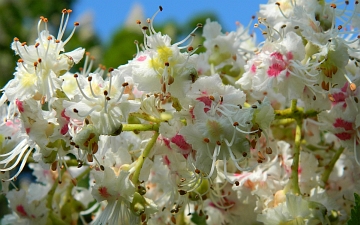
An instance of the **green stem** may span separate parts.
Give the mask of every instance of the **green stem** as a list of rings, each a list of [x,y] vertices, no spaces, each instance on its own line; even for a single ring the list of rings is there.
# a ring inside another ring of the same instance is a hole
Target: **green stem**
[[[158,131],[159,127],[159,124],[123,124],[122,131]]]
[[[325,166],[325,170],[321,177],[323,184],[322,188],[324,188],[334,167],[341,154],[342,154],[345,148],[342,147],[338,149],[333,157],[329,163]]]
[[[147,121],[156,123],[160,123],[161,121],[160,119],[156,118],[145,113],[132,113],[128,116],[133,116],[137,117],[141,119],[143,119]]]
[[[291,167],[291,174],[290,178],[289,183],[291,189],[294,194],[300,194],[300,191],[298,177],[298,172],[300,157],[300,149],[301,139],[302,121],[297,120],[297,122],[295,134],[295,141],[293,157],[293,161]]]
[[[149,154],[156,141],[160,133],[156,132],[155,133],[151,139],[146,146],[144,150],[137,160],[137,162],[135,166],[135,171],[132,177],[132,181],[135,186],[136,186],[140,183],[139,180],[140,172],[143,165],[145,159]]]

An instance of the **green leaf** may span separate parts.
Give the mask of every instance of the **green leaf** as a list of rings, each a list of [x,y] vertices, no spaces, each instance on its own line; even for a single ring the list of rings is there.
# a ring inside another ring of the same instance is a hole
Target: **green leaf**
[[[359,225],[360,223],[360,195],[354,193],[355,201],[355,206],[352,208],[351,213],[351,218],[347,223],[347,225]]]
[[[207,225],[206,221],[206,217],[205,215],[201,215],[201,216],[196,212],[194,213],[192,213],[191,221],[195,224],[198,225]]]

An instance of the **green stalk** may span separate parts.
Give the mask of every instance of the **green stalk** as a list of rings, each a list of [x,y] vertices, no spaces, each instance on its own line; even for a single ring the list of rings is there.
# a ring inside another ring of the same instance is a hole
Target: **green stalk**
[[[322,188],[324,188],[334,167],[341,154],[342,154],[345,148],[342,147],[338,149],[329,163],[325,166],[325,170],[321,177],[323,184]]]
[[[301,135],[302,125],[301,121],[297,121],[296,129],[295,134],[295,143],[293,157],[293,162],[291,166],[291,175],[289,183],[290,183],[292,192],[295,194],[300,194],[300,190],[298,180],[298,172],[300,157],[300,153]]]
[[[135,171],[132,177],[132,181],[135,186],[136,186],[140,183],[139,178],[140,172],[144,162],[145,158],[148,157],[149,154],[151,150],[156,142],[157,139],[160,133],[156,132],[155,133],[151,139],[146,146],[144,150],[137,160],[137,162],[135,166]]]
[[[123,124],[122,129],[122,131],[158,131],[159,127],[159,124]]]

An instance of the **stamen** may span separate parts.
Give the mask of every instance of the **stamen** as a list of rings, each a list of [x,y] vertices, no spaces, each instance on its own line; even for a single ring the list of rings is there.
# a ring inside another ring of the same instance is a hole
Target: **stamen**
[[[77,78],[78,78],[78,75],[76,74],[74,74],[74,78],[75,78],[79,89],[84,98],[88,100],[88,101],[92,101],[92,99],[91,99],[86,95],[85,94],[82,89]]]

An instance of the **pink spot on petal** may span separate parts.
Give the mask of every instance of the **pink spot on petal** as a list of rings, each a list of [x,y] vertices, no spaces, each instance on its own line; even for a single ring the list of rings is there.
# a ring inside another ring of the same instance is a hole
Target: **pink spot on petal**
[[[26,128],[25,130],[28,135],[30,132],[30,128]]]
[[[69,128],[68,129],[68,124],[66,124],[61,128],[60,132],[63,136],[64,135],[68,132]]]
[[[352,136],[350,133],[342,132],[343,133],[338,133],[334,135],[336,136],[341,140],[350,140]]]
[[[24,111],[23,103],[17,99],[16,100],[16,104],[18,108],[18,109],[22,114]]]
[[[23,205],[17,205],[16,207],[16,211],[22,216],[27,217],[28,215],[25,210]]]
[[[257,69],[255,65],[256,64],[252,64],[252,65],[250,69],[250,70],[252,73],[256,73],[256,69]]]
[[[63,109],[61,113],[61,117],[65,118],[67,122],[68,121],[70,120],[70,116],[69,118],[65,113],[65,109]]]
[[[166,155],[163,157],[163,161],[165,165],[170,166],[170,162],[171,163],[168,157]]]
[[[146,60],[147,56],[141,56],[137,58],[137,61],[142,61]]]
[[[346,121],[341,118],[336,118],[335,123],[332,125],[336,128],[344,128],[346,131],[353,130],[353,124],[350,122]]]
[[[102,186],[98,188],[98,191],[101,197],[102,196],[103,198],[107,198],[111,197],[111,194],[109,194],[106,187]]]
[[[277,63],[275,63],[271,65],[268,70],[267,73],[270,77],[275,77],[279,75],[285,68],[281,65]]]

